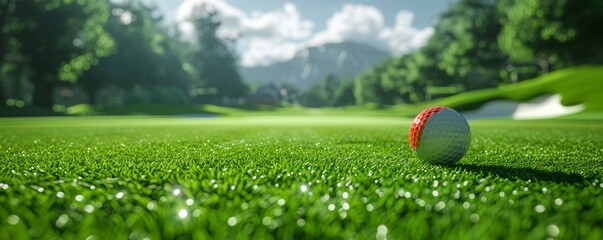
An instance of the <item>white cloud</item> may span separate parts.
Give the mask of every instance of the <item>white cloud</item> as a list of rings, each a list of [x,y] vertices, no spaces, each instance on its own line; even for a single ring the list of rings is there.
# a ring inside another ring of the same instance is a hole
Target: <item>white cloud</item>
[[[247,41],[244,47],[246,49],[242,55],[240,61],[241,65],[246,66],[264,66],[272,64],[272,63],[285,61],[291,59],[299,48],[299,43],[290,42],[286,41],[272,40],[266,40],[264,41],[259,40],[255,41]]]
[[[310,45],[319,45],[331,42],[353,41],[370,45],[377,48],[391,53],[397,55],[407,53],[424,45],[433,33],[433,27],[428,27],[420,29],[412,27],[412,21],[414,17],[413,13],[405,10],[398,12],[394,27],[385,26],[382,13],[376,8],[372,6],[363,5],[345,4],[341,10],[337,12],[328,20],[327,27],[324,31],[316,33],[309,42]]]
[[[294,4],[290,3],[284,4],[282,8],[265,13],[257,12],[252,13],[251,16],[232,6],[223,0],[186,0],[180,7],[177,15],[177,19],[180,23],[180,29],[186,37],[193,35],[193,27],[185,21],[192,13],[194,7],[204,3],[213,6],[218,13],[218,18],[223,23],[218,34],[223,37],[239,37],[239,49],[241,49],[241,64],[245,66],[263,65],[267,65],[276,61],[282,61],[292,58],[300,42],[311,36],[313,25],[312,21],[304,20]]]
[[[414,16],[412,12],[402,10],[397,14],[394,26],[386,26],[383,15],[380,10],[375,7],[361,4],[344,4],[341,10],[337,11],[328,19],[326,29],[319,32],[313,32],[313,22],[303,18],[293,3],[285,3],[281,8],[267,12],[254,12],[248,14],[222,0],[185,0],[178,9],[177,18],[181,30],[185,36],[192,36],[193,28],[186,20],[192,13],[194,6],[206,3],[214,7],[217,11],[222,24],[219,34],[224,37],[239,37],[238,46],[242,66],[268,65],[275,62],[288,60],[294,56],[296,51],[304,47],[347,41],[352,41],[367,44],[395,55],[407,53],[424,45],[433,33],[433,28],[429,27],[419,29],[412,26],[412,21]]]
[[[428,27],[421,29],[414,28],[411,24],[415,14],[411,12],[403,10],[397,13],[395,25],[394,27],[387,27],[381,30],[379,34],[379,38],[383,43],[387,45],[390,51],[396,54],[402,54],[407,53],[424,45],[432,35],[434,31],[432,27]]]
[[[316,33],[309,42],[310,45],[321,45],[326,43],[348,41],[352,41],[376,45],[378,40],[376,38],[384,25],[384,19],[382,13],[376,8],[372,6],[361,5],[345,4],[341,11],[335,13],[327,22],[327,29],[321,32]]]

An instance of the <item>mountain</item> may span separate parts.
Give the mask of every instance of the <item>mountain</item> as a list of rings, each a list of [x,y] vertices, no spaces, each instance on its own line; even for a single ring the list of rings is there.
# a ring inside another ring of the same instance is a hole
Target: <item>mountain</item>
[[[294,57],[288,61],[276,63],[268,66],[246,67],[241,67],[241,74],[247,82],[279,83],[289,83],[302,89],[306,89],[311,85],[322,82],[328,74],[332,74],[340,78],[349,77],[354,77],[370,68],[372,66],[381,62],[391,56],[385,52],[376,49],[370,46],[351,42],[345,42],[341,43],[332,43],[319,46],[306,48],[298,51]]]

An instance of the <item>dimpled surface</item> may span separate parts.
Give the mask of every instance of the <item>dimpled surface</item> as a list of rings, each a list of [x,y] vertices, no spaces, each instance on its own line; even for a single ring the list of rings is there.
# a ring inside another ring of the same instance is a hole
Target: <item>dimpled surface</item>
[[[432,115],[440,112],[445,107],[430,107],[420,112],[415,118],[412,123],[409,134],[409,142],[411,149],[416,150],[421,133],[422,132],[424,127],[428,120]]]
[[[466,120],[457,111],[447,108],[442,108],[439,112],[435,113],[428,118],[421,131],[417,141],[415,150],[418,157],[423,160],[431,163],[440,164],[450,164],[458,161],[466,154],[471,142],[471,136],[469,126]]]

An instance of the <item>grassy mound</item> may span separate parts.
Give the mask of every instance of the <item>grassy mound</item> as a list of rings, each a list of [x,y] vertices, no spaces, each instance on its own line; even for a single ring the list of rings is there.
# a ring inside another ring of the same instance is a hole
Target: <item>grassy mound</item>
[[[537,78],[497,88],[473,91],[442,99],[440,99],[420,105],[422,107],[429,105],[441,105],[451,107],[460,110],[471,110],[479,107],[488,101],[497,100],[503,100],[526,101],[545,94],[553,94],[557,93],[561,95],[562,99],[561,103],[566,106],[580,104],[584,104],[586,111],[603,111],[603,67],[599,66],[586,66],[559,70]]]

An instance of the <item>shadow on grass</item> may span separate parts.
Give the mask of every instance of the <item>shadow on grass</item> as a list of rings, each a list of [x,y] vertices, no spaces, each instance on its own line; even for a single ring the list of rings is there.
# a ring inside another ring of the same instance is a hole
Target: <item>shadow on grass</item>
[[[530,168],[488,165],[479,165],[465,164],[459,163],[461,164],[450,165],[451,168],[463,169],[468,171],[499,176],[499,177],[511,179],[550,181],[561,183],[582,183],[587,182],[585,178],[579,174],[575,173],[568,173],[557,171],[548,171]]]

